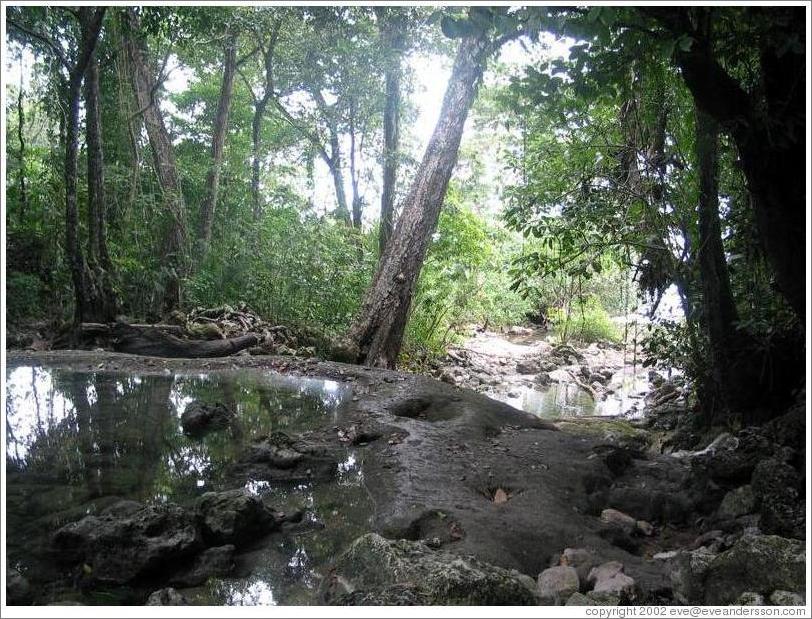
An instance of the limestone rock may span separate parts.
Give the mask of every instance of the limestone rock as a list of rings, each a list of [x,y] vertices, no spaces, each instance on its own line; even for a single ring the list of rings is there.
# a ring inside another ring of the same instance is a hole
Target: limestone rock
[[[276,529],[279,525],[274,513],[265,506],[260,499],[243,488],[233,490],[206,493],[198,499],[195,509],[205,537],[208,543],[221,545],[228,544],[240,545]]]
[[[209,548],[196,556],[193,562],[188,568],[181,570],[173,575],[168,583],[182,587],[189,587],[201,585],[211,577],[222,577],[227,575],[235,568],[233,559],[235,548],[232,544]]]
[[[755,506],[756,500],[750,485],[745,485],[730,491],[724,497],[716,514],[721,518],[733,519],[751,513],[755,510]]]
[[[741,606],[764,606],[765,602],[764,597],[758,593],[750,591],[746,591],[741,594],[734,603],[734,605]]]
[[[674,597],[680,604],[689,605],[701,604],[704,597],[704,590],[703,585],[705,576],[711,563],[717,556],[703,546],[693,551],[677,551],[668,564],[670,572],[670,579]]]
[[[588,596],[578,592],[571,595],[566,602],[565,606],[585,606],[598,605],[596,601]]]
[[[803,542],[772,535],[748,535],[741,536],[732,548],[720,554],[710,563],[705,580],[705,603],[719,605],[733,603],[742,592],[750,591],[766,594],[776,590],[799,591],[805,590],[805,546]]]
[[[541,603],[547,605],[561,605],[574,593],[578,592],[579,588],[579,578],[575,568],[561,565],[560,566],[552,567],[541,572],[538,578],[538,591]]]
[[[788,591],[782,590],[775,590],[769,597],[770,603],[777,606],[804,606],[804,599],[802,595]]]
[[[172,587],[168,587],[155,591],[151,593],[146,603],[147,606],[165,606],[188,605],[189,603],[185,596]]]
[[[586,585],[590,571],[594,566],[595,560],[591,552],[582,548],[565,548],[559,560],[562,566],[568,566],[575,569],[582,587]]]
[[[371,595],[378,595],[396,585],[411,585],[413,589],[410,595],[420,598],[425,604],[496,605],[535,605],[537,601],[535,591],[528,586],[527,579],[514,570],[508,570],[468,557],[432,550],[423,543],[404,540],[388,540],[372,532],[356,539],[336,561],[332,577],[325,583],[324,596],[329,603],[340,603],[346,594],[362,590]]]
[[[181,423],[184,433],[193,437],[200,437],[212,431],[224,429],[229,426],[235,416],[234,412],[229,409],[222,403],[210,404],[198,402],[192,402],[186,408],[181,416]]]
[[[777,458],[767,458],[758,463],[752,475],[752,490],[760,506],[761,519],[760,528],[766,533],[798,538],[805,537],[805,505],[802,497],[803,479],[795,468]]]
[[[616,527],[628,534],[634,533],[637,529],[637,521],[632,517],[618,510],[609,508],[603,510],[600,517],[601,521],[608,525]]]

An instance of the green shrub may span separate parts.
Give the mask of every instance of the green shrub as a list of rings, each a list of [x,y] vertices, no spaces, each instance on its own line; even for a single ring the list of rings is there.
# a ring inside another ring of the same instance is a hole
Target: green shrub
[[[548,314],[556,336],[562,342],[574,340],[584,343],[590,343],[602,340],[618,343],[622,340],[622,335],[598,299],[592,295],[582,299],[577,299],[567,308],[553,308]]]
[[[31,319],[40,318],[43,314],[42,309],[43,305],[44,285],[38,276],[31,274],[11,271],[6,276],[6,302],[7,320],[12,323],[24,319]]]

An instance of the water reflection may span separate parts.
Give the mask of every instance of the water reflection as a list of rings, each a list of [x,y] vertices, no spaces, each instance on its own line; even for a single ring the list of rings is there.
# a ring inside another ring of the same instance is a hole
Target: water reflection
[[[336,422],[352,391],[338,382],[286,377],[248,370],[198,374],[134,376],[110,372],[86,372],[25,366],[6,369],[6,447],[7,495],[7,550],[9,565],[19,565],[34,585],[56,578],[47,556],[47,537],[60,526],[101,510],[121,498],[146,501],[186,503],[206,491],[224,487],[226,469],[254,439],[279,430],[293,434]],[[362,457],[348,450],[333,484],[274,485],[262,480],[247,480],[244,487],[284,511],[305,510],[304,525],[314,525],[303,535],[287,535],[270,550],[259,551],[262,557],[246,577],[215,582],[206,599],[210,603],[247,604],[313,603],[321,568],[358,535],[366,531],[371,517],[368,496],[363,488]],[[195,401],[209,404],[222,403],[237,413],[230,427],[195,440],[183,434],[179,418],[188,405]],[[262,570],[270,551],[279,570]],[[87,592],[84,602],[93,603],[93,592]]]

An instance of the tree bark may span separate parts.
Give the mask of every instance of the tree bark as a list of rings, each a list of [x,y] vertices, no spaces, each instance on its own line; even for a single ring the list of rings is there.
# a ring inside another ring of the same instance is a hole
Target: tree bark
[[[254,335],[245,335],[223,340],[204,341],[194,340],[185,340],[167,333],[159,329],[137,329],[123,323],[117,323],[113,329],[114,343],[114,349],[118,352],[143,355],[176,358],[222,357],[230,355],[257,344],[259,339]]]
[[[394,224],[394,212],[395,186],[399,161],[401,76],[401,58],[405,37],[403,21],[392,9],[387,10],[382,7],[374,7],[380,24],[380,35],[382,47],[389,55],[385,71],[385,96],[383,116],[383,184],[382,188],[379,233],[379,254],[382,256],[391,237]]]
[[[363,201],[359,191],[359,173],[357,165],[357,154],[356,133],[357,129],[356,125],[355,102],[351,100],[350,105],[350,169],[352,192],[352,225],[356,228],[360,228],[362,223]]]
[[[25,121],[25,117],[23,103],[23,85],[22,54],[20,57],[20,77],[17,101],[18,121],[18,129],[17,134],[19,145],[19,176],[20,198],[20,222],[24,223],[28,208],[28,202],[26,182],[25,156],[26,148],[24,139]]]
[[[81,27],[81,39],[79,43],[76,61],[69,69],[68,90],[68,110],[66,121],[66,133],[64,175],[66,207],[66,250],[75,296],[74,321],[78,326],[84,319],[90,294],[89,277],[80,242],[78,226],[77,173],[79,116],[81,88],[85,73],[97,43],[106,8],[92,9],[88,7],[78,8]]]
[[[346,337],[346,345],[358,362],[373,366],[393,368],[396,364],[416,284],[425,256],[430,238],[436,227],[448,184],[455,164],[467,114],[474,100],[491,46],[486,33],[462,39],[459,45],[452,74],[447,87],[439,119],[428,145],[415,179],[405,200],[396,229],[380,261],[372,283],[366,293],[361,307]]]
[[[125,45],[132,69],[133,87],[137,106],[143,117],[151,148],[158,182],[162,191],[164,204],[170,220],[160,248],[160,253],[166,261],[162,279],[163,287],[162,309],[166,313],[178,307],[181,301],[181,281],[188,271],[188,260],[186,254],[186,211],[171,139],[164,122],[162,113],[155,99],[158,85],[151,69],[145,44],[137,38],[139,34],[138,18],[132,8],[123,13],[128,24]]]
[[[114,319],[119,305],[112,285],[113,267],[108,251],[106,229],[106,203],[104,187],[104,163],[100,106],[98,61],[95,54],[91,57],[85,77],[87,163],[88,169],[88,261],[92,274],[92,285],[95,289],[95,301],[92,313],[88,318],[104,321]]]
[[[198,237],[204,256],[210,242],[213,216],[219,193],[219,185],[223,154],[228,124],[228,119],[233,93],[233,87],[236,68],[237,35],[231,32],[227,38],[225,49],[223,78],[213,130],[212,141],[212,163],[207,176],[205,197],[201,205]]]
[[[699,242],[698,255],[702,295],[702,321],[708,337],[712,367],[711,373],[714,384],[707,395],[712,401],[704,403],[712,415],[726,411],[732,394],[731,385],[731,365],[734,359],[732,348],[735,335],[734,323],[739,319],[731,289],[722,240],[718,196],[718,125],[715,120],[698,107],[696,111],[695,140],[696,156],[699,178],[698,238]]]

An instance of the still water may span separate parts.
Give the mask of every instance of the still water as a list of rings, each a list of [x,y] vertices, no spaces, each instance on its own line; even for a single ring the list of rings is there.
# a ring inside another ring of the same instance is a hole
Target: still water
[[[6,462],[7,484],[6,530],[8,565],[23,573],[38,593],[36,602],[73,601],[89,604],[139,603],[146,592],[125,590],[76,591],[59,579],[48,557],[50,535],[62,525],[100,511],[120,499],[187,504],[206,491],[226,489],[225,471],[255,439],[275,431],[297,434],[322,425],[335,426],[352,393],[350,389],[335,381],[290,377],[249,370],[212,372],[208,374],[137,375],[108,372],[85,372],[35,366],[8,367],[6,375]],[[280,511],[305,510],[305,524],[299,533],[277,533],[240,555],[234,578],[210,579],[207,585],[184,591],[193,604],[314,604],[325,567],[356,537],[368,531],[372,511],[364,484],[363,454],[348,447],[333,482],[286,484],[247,479],[244,486]],[[212,404],[223,403],[237,414],[229,428],[195,439],[183,434],[179,417],[193,401]]]

